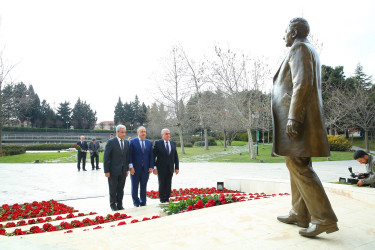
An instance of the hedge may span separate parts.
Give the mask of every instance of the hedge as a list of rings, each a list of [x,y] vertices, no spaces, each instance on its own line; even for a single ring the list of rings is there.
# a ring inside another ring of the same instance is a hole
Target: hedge
[[[26,145],[26,150],[30,151],[49,150],[62,150],[70,148],[72,148],[76,145],[74,144],[34,144],[30,145]]]
[[[217,146],[217,143],[215,138],[213,137],[208,137],[208,146]],[[202,142],[201,140],[195,142],[194,145],[195,146],[204,146],[205,142],[204,141],[204,137]]]
[[[19,145],[2,145],[2,153],[1,151],[0,156],[4,156],[15,155],[22,154],[26,152],[26,150],[25,146]]]
[[[184,142],[184,147],[193,147],[193,144],[189,142]],[[176,142],[176,146],[178,147],[182,146],[180,144],[180,142]]]
[[[349,142],[346,138],[339,136],[328,135],[328,140],[329,146],[331,151],[348,151],[353,145],[353,143]]]

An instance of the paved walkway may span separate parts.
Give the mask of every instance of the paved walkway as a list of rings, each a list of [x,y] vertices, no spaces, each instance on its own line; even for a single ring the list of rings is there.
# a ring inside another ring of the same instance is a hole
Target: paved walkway
[[[88,171],[77,172],[76,164],[72,163],[44,164],[37,164],[0,164],[0,181],[1,185],[0,196],[0,204],[7,203],[22,203],[37,200],[48,200],[52,198],[56,200],[67,200],[108,196],[108,185],[107,180],[104,176],[103,169],[91,171],[91,166]],[[216,187],[217,181],[222,181],[228,177],[238,178],[242,177],[268,179],[280,179],[289,180],[289,175],[284,163],[181,163],[180,174],[173,177],[173,188],[196,187]],[[352,166],[354,172],[363,172],[365,167],[354,161],[342,161],[314,162],[313,167],[318,174],[322,182],[331,182],[338,181],[339,177],[349,177],[348,166]],[[148,190],[157,190],[157,176],[151,174],[148,186]],[[125,188],[125,194],[130,194],[130,179],[127,177]],[[125,204],[129,207],[132,204]]]
[[[85,232],[76,228],[72,234],[58,232],[18,237],[0,237],[0,249],[170,249],[253,249],[257,248],[270,249],[375,249],[375,205],[353,199],[337,193],[327,193],[339,219],[340,231],[333,234],[323,234],[314,240],[299,236],[297,227],[276,222],[275,216],[287,213],[290,207],[290,196],[286,196],[226,205],[162,218],[155,220],[113,228],[108,226],[103,229]],[[109,213],[108,185],[102,169],[97,171],[77,172],[75,164],[0,164],[0,205],[4,203],[10,204],[54,199],[76,208],[81,212],[93,211],[104,214]],[[173,177],[173,188],[196,187],[215,187],[217,182],[229,178],[289,179],[288,171],[283,163],[182,163],[179,175]],[[354,161],[318,162],[312,164],[323,182],[337,181],[339,177],[349,177],[347,166],[352,166],[355,172],[362,172],[365,168]],[[132,209],[129,178],[126,180],[124,201],[125,213],[136,216],[141,210]],[[157,190],[157,176],[151,175],[147,190]],[[153,210],[158,201],[149,199],[146,209]],[[370,195],[375,194],[375,189],[366,188]],[[365,189],[348,186],[352,191]]]

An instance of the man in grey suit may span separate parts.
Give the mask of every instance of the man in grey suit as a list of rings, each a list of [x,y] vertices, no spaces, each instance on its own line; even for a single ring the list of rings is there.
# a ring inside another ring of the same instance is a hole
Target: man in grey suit
[[[333,210],[323,187],[312,167],[311,157],[325,157],[330,155],[326,131],[324,124],[323,107],[321,93],[321,67],[318,54],[308,40],[309,25],[304,18],[294,18],[289,22],[284,38],[286,45],[290,50],[273,79],[274,81],[272,93],[273,139],[273,154],[285,157],[287,167],[290,173],[290,177],[292,196],[292,208],[288,215],[276,218],[282,222],[308,228],[299,230],[299,234],[309,237],[313,237],[323,232],[330,233],[337,231],[337,218]]]
[[[118,125],[116,128],[116,136],[108,141],[105,148],[104,155],[104,171],[105,175],[108,179],[110,199],[110,206],[112,211],[123,210],[123,200],[125,181],[129,173],[129,142],[125,139],[126,131],[126,127],[123,125]]]
[[[99,149],[100,147],[99,142],[97,142],[95,138],[91,140],[93,141],[89,144],[89,146],[90,156],[92,168],[92,170],[95,170],[94,160],[95,158],[96,164],[96,170],[99,170]]]

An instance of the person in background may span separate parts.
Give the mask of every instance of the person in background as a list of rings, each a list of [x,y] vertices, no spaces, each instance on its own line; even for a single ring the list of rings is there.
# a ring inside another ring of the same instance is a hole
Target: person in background
[[[107,142],[114,137],[114,134],[112,133],[111,132],[110,137],[105,141]]]
[[[99,170],[99,150],[100,146],[99,141],[98,143],[94,137],[89,145],[90,156],[92,168],[92,170],[95,170],[95,166],[96,166],[96,170]],[[94,165],[94,158],[96,162],[96,165]]]
[[[358,150],[354,152],[353,158],[356,160],[361,164],[366,164],[366,175],[367,177],[365,179],[365,174],[362,173],[358,174],[358,176],[359,180],[357,184],[358,186],[362,186],[365,184],[372,186],[370,187],[375,187],[375,157],[369,154],[362,150]]]
[[[84,171],[88,171],[85,169],[86,161],[86,156],[88,148],[88,145],[86,141],[84,141],[85,137],[81,135],[79,143],[78,141],[77,144],[77,145],[81,147],[81,149],[82,150],[78,151],[78,155],[77,156],[78,160],[77,167],[79,172],[80,170],[80,165],[82,159],[82,170]]]

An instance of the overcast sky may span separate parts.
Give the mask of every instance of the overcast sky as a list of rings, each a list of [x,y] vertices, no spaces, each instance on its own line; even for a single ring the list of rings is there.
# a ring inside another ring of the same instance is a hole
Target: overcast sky
[[[358,62],[362,64],[365,73],[375,76],[375,1],[311,1],[267,1],[233,0],[227,1],[187,0],[114,1],[76,0],[0,0],[0,45],[4,52],[4,57],[9,63],[17,65],[11,74],[13,81],[33,85],[41,100],[46,99],[52,107],[57,107],[60,102],[70,101],[72,108],[79,97],[88,103],[97,111],[98,121],[113,120],[114,108],[120,95],[123,101],[133,101],[136,94],[149,106],[157,97],[154,76],[161,72],[160,63],[168,54],[173,45],[181,44],[192,57],[198,58],[211,53],[215,44],[240,50],[248,53],[268,56],[274,74],[284,50],[283,34],[290,19],[301,16],[309,21],[312,35],[324,44],[321,56],[322,64],[333,66],[343,65],[347,77],[352,75]]]

